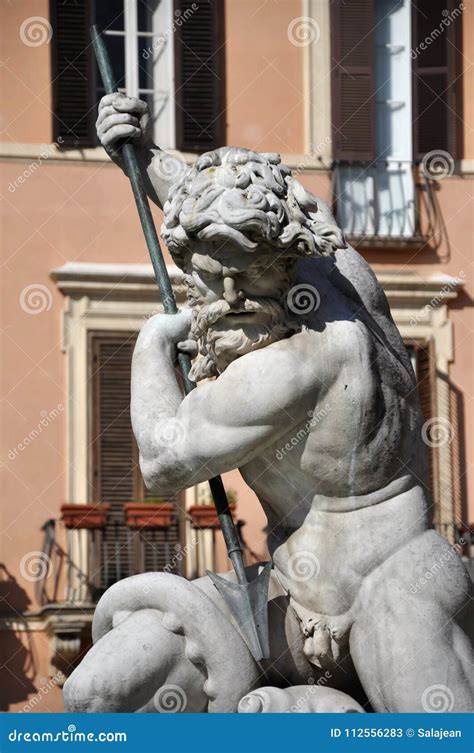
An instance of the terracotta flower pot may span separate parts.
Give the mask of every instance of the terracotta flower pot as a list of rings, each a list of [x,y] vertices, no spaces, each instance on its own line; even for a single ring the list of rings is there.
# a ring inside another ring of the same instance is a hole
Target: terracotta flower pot
[[[105,527],[110,506],[110,503],[101,503],[97,504],[63,504],[61,507],[61,519],[67,529],[100,529]]]
[[[135,529],[152,528],[168,528],[173,522],[174,503],[160,502],[162,503],[126,503],[124,507],[127,525],[131,528]]]
[[[188,513],[191,517],[191,524],[194,529],[207,529],[216,530],[220,528],[220,524],[218,518],[216,508],[212,505],[194,505],[188,509]],[[233,513],[236,506],[234,502],[229,505],[229,510]]]

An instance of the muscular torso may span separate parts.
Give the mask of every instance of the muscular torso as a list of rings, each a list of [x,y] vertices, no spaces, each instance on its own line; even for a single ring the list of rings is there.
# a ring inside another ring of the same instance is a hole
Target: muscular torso
[[[135,350],[132,386],[132,416],[141,454],[141,466],[149,487],[158,495],[172,493],[239,466],[246,483],[256,492],[268,517],[268,542],[276,570],[285,588],[311,611],[337,614],[344,611],[357,594],[360,580],[421,526],[426,527],[426,501],[420,485],[424,480],[424,456],[420,433],[421,423],[414,374],[378,283],[361,257],[350,248],[331,257],[305,261],[297,265],[293,284],[305,284],[317,289],[318,306],[305,319],[301,332],[235,359],[214,382],[205,383],[182,399],[172,366],[170,346],[157,344],[151,353],[152,337],[144,326]],[[307,551],[319,562],[319,575],[311,579],[294,578],[296,556]],[[165,429],[178,427],[181,441],[156,443],[157,430]],[[163,385],[159,400],[156,395],[157,380]]]
[[[279,578],[292,597],[306,608],[318,613],[340,614],[348,610],[356,596],[363,578],[393,551],[426,527],[426,499],[419,482],[423,475],[423,459],[418,453],[420,439],[417,397],[412,377],[393,352],[387,349],[362,321],[352,319],[348,310],[347,317],[328,322],[324,298],[312,327],[277,345],[295,350],[302,369],[309,358],[327,362],[321,383],[315,386],[315,398],[305,419],[240,468],[243,477],[259,498],[268,518],[268,544]],[[304,578],[305,568],[316,571],[314,577]],[[334,312],[334,295],[331,299],[331,311]]]

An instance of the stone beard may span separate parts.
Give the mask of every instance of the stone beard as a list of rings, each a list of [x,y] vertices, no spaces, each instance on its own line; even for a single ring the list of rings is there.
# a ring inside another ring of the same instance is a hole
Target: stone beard
[[[210,304],[199,303],[195,287],[190,276],[186,275],[185,280],[188,290],[188,300],[192,309],[192,319],[190,338],[196,341],[199,355],[190,372],[190,378],[196,381],[219,375],[232,361],[241,356],[287,337],[300,329],[300,325],[290,317],[283,303],[284,291],[276,291],[277,298],[246,298],[237,309],[231,306],[223,299]],[[238,315],[246,312],[255,313],[255,321],[251,323],[231,324],[225,317],[230,314]]]

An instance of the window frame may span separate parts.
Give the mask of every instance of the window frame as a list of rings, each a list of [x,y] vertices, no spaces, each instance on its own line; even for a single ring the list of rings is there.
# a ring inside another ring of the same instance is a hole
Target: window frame
[[[174,35],[166,33],[172,25],[174,6],[174,0],[158,0],[152,14],[159,13],[166,29],[158,32],[150,31],[139,31],[138,26],[138,9],[137,0],[123,0],[124,8],[124,29],[105,29],[101,31],[106,41],[108,37],[122,38],[124,42],[124,57],[125,85],[117,89],[128,96],[143,99],[152,99],[153,105],[152,109],[153,133],[155,142],[163,148],[174,149],[176,144],[175,101],[175,77],[174,73],[175,63]],[[150,39],[149,49],[153,57],[155,50],[160,48],[155,44],[162,38],[164,49],[162,63],[153,74],[153,88],[140,87],[140,70],[142,66],[139,60],[139,39]],[[96,99],[99,100],[105,91],[100,81],[94,80],[93,85]],[[168,73],[165,87],[157,87],[157,80],[163,70]],[[157,106],[163,100],[167,107],[166,116],[162,117],[163,110]],[[92,17],[96,18],[96,5],[100,0],[93,0]]]

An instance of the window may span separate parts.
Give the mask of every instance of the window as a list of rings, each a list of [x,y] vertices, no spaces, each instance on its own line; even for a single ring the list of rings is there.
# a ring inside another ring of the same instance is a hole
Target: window
[[[173,559],[174,547],[180,543],[180,523],[178,511],[171,527],[165,530],[157,529],[142,531],[133,531],[127,527],[124,515],[124,504],[128,502],[140,502],[150,496],[145,489],[138,462],[138,450],[133,434],[130,417],[130,384],[131,362],[136,335],[90,332],[88,352],[90,393],[89,402],[89,435],[90,439],[89,478],[91,501],[111,504],[108,523],[104,533],[104,552],[100,573],[101,587],[106,588],[118,580],[139,571],[162,570],[165,566],[174,573],[179,566],[179,561]]]
[[[120,91],[147,101],[153,120],[155,141],[164,148],[175,148],[173,77],[173,34],[166,31],[172,28],[172,0],[109,0],[105,2],[96,2],[95,19],[105,38]],[[96,102],[103,96],[104,90],[101,84],[100,75],[97,70],[95,78],[97,85]]]
[[[182,150],[202,152],[213,149],[225,143],[224,122],[225,106],[224,3],[220,0],[201,0],[197,3],[187,0],[179,0],[176,5],[184,21],[175,37],[176,103],[176,121],[177,147]],[[199,10],[192,11],[197,5]]]
[[[446,63],[452,56],[452,37],[458,15],[445,9],[445,0],[413,4],[408,0],[336,0],[332,8],[332,100],[337,209],[338,220],[349,236],[379,236],[383,238],[409,238],[418,234],[418,219],[412,163],[431,150],[445,149],[449,141],[455,157],[452,119],[455,115],[453,71]],[[433,38],[427,46],[423,41],[431,32]],[[430,51],[420,55],[421,45]]]
[[[92,58],[89,31],[93,19],[90,3],[84,1],[77,3],[72,0],[51,0],[51,21],[53,32],[51,48],[52,56],[53,113],[53,140],[67,146],[83,147],[95,145],[95,137],[94,118],[96,107],[94,100]]]
[[[162,147],[196,151],[211,149],[223,143],[222,123],[224,94],[223,59],[223,29],[222,6],[214,0],[204,0],[199,3],[183,0],[98,0],[76,4],[76,0],[52,2],[54,85],[54,137],[62,136],[65,146],[96,146],[95,132],[96,106],[104,91],[93,57],[89,36],[89,26],[96,22],[105,36],[119,90],[147,101],[153,118],[154,141]]]

